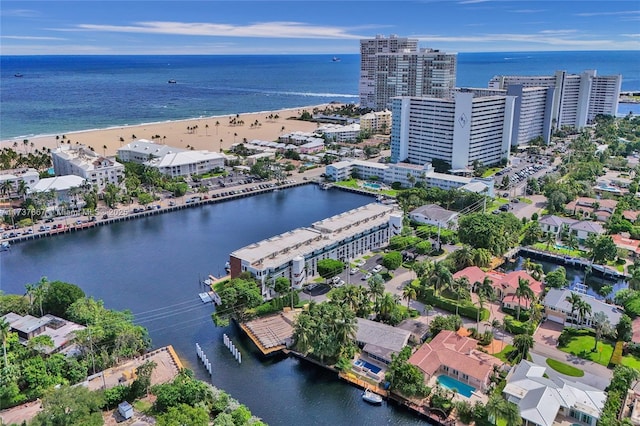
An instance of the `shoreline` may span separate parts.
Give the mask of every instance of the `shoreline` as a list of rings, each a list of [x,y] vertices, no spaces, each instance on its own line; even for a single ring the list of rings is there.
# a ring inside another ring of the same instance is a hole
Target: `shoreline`
[[[12,148],[19,152],[31,152],[36,149],[54,149],[64,142],[86,145],[107,156],[113,156],[121,146],[139,139],[153,140],[157,143],[187,149],[207,150],[213,152],[227,150],[235,143],[257,139],[272,141],[277,140],[281,134],[297,131],[310,132],[317,128],[317,123],[294,119],[304,110],[310,111],[340,104],[323,103],[298,107],[254,112],[244,112],[133,124],[118,125],[59,133],[17,136],[0,140],[0,148]],[[238,116],[243,124],[233,124],[229,121]],[[29,141],[29,146],[23,144],[24,139]],[[271,114],[279,118],[267,119]],[[161,138],[152,138],[157,135]]]

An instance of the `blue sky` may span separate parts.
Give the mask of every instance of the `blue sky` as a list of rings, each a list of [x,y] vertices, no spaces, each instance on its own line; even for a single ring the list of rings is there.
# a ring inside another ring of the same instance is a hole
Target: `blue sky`
[[[455,52],[597,50],[640,50],[640,1],[581,0],[565,1],[544,0],[532,1],[469,0],[377,1],[344,0],[340,1],[153,1],[96,1],[92,0],[58,1],[3,0],[0,6],[0,55],[58,54],[359,54],[359,39],[372,37],[378,34],[417,38],[421,47],[430,47]]]

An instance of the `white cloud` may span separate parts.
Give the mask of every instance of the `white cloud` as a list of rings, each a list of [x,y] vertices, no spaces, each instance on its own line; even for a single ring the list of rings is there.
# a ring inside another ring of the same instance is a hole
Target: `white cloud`
[[[462,0],[464,1],[459,1],[458,4],[473,4],[482,3],[490,1],[491,0]]]
[[[0,16],[11,17],[24,17],[28,18],[40,16],[40,12],[35,10],[25,9],[10,9],[6,10],[0,10]]]
[[[529,14],[546,12],[548,10],[544,9],[520,9],[516,10],[511,10],[510,12],[514,13]]]
[[[640,42],[633,40],[624,42],[619,40],[605,39],[589,39],[577,37],[566,37],[572,35],[577,35],[575,30],[547,30],[531,34],[521,34],[503,33],[460,36],[427,35],[417,36],[422,42],[435,43],[459,43],[464,45],[466,51],[470,50],[469,44],[481,44],[486,49],[487,44],[498,44],[502,47],[498,50],[504,50],[503,46],[516,43],[520,45],[523,49],[527,46],[542,45],[546,48],[551,48],[557,50],[569,50],[576,49],[581,50],[594,49],[617,50],[624,49],[635,50],[640,49]]]
[[[164,34],[194,36],[254,37],[263,38],[294,38],[317,39],[359,39],[364,37],[362,36],[348,33],[344,28],[314,25],[298,22],[265,22],[246,25],[239,25],[204,23],[173,22],[161,21],[152,21],[148,22],[140,22],[124,26],[114,25],[80,24],[70,29],[54,29],[60,31],[85,31],[154,34]]]
[[[18,36],[6,35],[2,35],[0,38],[4,39],[19,40],[67,40],[64,38],[55,37],[37,36]]]
[[[619,34],[622,36],[632,38],[640,38],[640,33],[635,33],[637,34]]]
[[[632,10],[631,11],[627,11],[605,12],[592,12],[578,13],[574,15],[576,16],[586,17],[603,16],[627,16],[633,14],[640,14],[640,10]]]

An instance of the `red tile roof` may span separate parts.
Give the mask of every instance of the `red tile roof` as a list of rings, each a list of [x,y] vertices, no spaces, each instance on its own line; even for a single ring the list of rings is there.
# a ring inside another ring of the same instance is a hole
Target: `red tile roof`
[[[466,277],[469,281],[470,285],[476,282],[482,283],[487,274],[483,270],[476,266],[470,266],[463,269],[453,274],[453,278],[456,279],[463,277]]]
[[[430,342],[423,345],[407,360],[429,376],[433,376],[441,367],[446,366],[486,384],[494,365],[499,366],[504,365],[501,360],[488,354],[476,350],[477,341],[467,337],[463,337],[450,330],[443,330]]]

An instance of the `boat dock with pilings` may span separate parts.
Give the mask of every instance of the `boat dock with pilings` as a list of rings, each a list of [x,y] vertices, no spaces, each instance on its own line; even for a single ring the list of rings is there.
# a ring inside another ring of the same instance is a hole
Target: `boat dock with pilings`
[[[518,256],[523,256],[567,266],[583,269],[587,267],[592,267],[592,274],[608,279],[615,280],[627,280],[628,276],[625,274],[609,267],[593,263],[587,259],[580,258],[548,252],[528,247],[522,247],[517,250],[510,251],[508,258],[512,258]]]

